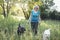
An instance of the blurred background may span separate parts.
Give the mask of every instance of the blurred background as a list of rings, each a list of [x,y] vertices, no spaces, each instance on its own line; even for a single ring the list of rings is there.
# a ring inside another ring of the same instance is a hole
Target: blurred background
[[[33,6],[38,5],[39,5],[40,8],[39,9],[41,13],[40,17],[41,15],[41,21],[42,19],[41,24],[39,24],[38,32],[39,30],[39,32],[36,38],[35,39],[36,40],[42,40],[42,34],[45,29],[50,28],[51,28],[51,35],[50,40],[60,40],[60,0],[0,0],[0,40],[34,40],[34,37],[32,35],[30,30],[30,32],[28,31],[30,28],[30,24],[27,23],[27,19],[28,20],[31,13],[31,11],[33,8]],[[16,31],[19,23],[21,23],[21,25],[23,25],[26,29],[27,30],[25,34],[23,35],[25,36],[19,37],[18,38]]]

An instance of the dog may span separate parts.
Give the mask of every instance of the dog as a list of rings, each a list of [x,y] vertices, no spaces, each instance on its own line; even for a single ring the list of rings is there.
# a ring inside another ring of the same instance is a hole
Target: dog
[[[17,33],[19,35],[21,35],[27,30],[19,24],[18,26]]]
[[[43,36],[43,40],[50,40],[50,29],[48,29],[44,31]]]

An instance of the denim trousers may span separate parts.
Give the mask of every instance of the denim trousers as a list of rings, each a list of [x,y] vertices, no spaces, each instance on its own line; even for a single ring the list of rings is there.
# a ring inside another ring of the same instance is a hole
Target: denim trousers
[[[38,22],[31,22],[31,28],[35,35],[37,34],[38,24]]]

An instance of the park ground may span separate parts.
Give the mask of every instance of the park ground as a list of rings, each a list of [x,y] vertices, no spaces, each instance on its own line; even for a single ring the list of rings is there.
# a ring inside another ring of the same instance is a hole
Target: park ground
[[[38,30],[38,34],[36,36],[32,36],[34,35],[32,34],[30,24],[26,21],[28,20],[23,20],[19,21],[16,19],[14,19],[10,17],[3,19],[1,16],[0,18],[0,40],[42,40],[42,35],[44,31],[45,30],[49,28],[51,29],[51,35],[50,40],[60,40],[60,21],[56,20],[42,20],[40,24],[39,25]],[[17,36],[17,28],[19,23],[26,28],[26,33],[25,31],[24,35],[19,36],[18,34]],[[7,30],[6,34],[5,31],[5,30]]]

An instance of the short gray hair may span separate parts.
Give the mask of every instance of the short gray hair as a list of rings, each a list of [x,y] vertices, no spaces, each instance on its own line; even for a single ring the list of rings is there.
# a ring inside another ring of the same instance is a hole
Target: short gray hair
[[[36,8],[38,8],[39,10],[39,6],[37,5],[33,7],[33,9]]]

